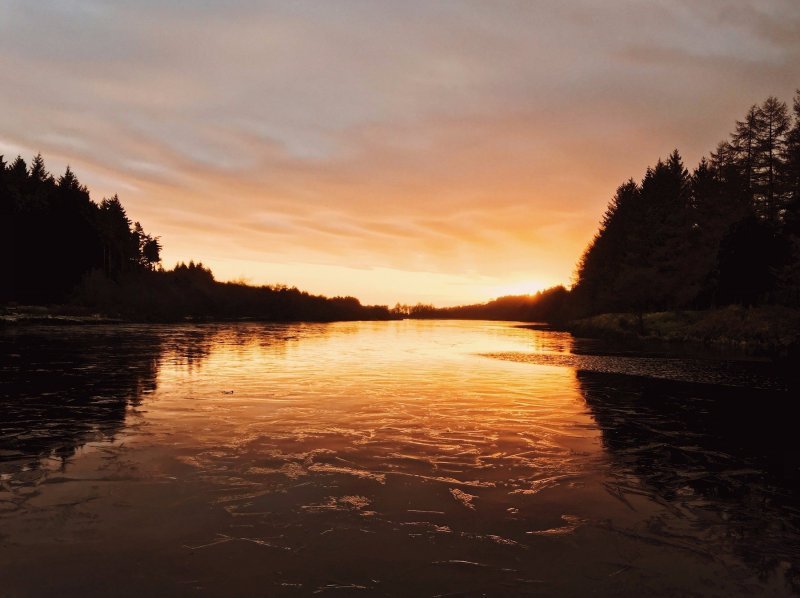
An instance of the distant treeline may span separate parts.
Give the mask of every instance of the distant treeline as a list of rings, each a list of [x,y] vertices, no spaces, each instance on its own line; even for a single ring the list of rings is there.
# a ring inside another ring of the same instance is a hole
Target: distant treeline
[[[405,305],[397,304],[391,311],[398,316],[419,319],[462,319],[524,321],[560,321],[566,318],[564,311],[567,307],[569,292],[564,286],[557,286],[531,295],[509,296],[501,297],[486,303],[453,307],[439,308],[427,304]]]
[[[281,285],[253,286],[241,283],[215,281],[212,272],[201,263],[178,264],[171,270],[140,271],[113,279],[96,270],[92,271],[76,289],[73,294],[73,302],[106,314],[118,314],[124,317],[139,320],[174,321],[186,318],[221,320],[249,319],[269,321],[316,321],[371,320],[395,318],[385,306],[363,306],[355,297],[338,297],[330,298],[310,294],[293,287]]]
[[[640,183],[630,179],[619,187],[602,218],[599,229],[579,261],[572,290],[557,287],[532,296],[504,297],[486,304],[443,309],[420,305],[412,307],[399,306],[394,309],[411,317],[450,317],[557,321],[610,312],[642,312],[713,308],[730,305],[779,305],[800,308],[800,94],[798,90],[791,112],[785,103],[773,97],[749,109],[744,119],[736,123],[735,131],[708,158],[704,157],[690,174],[677,150],[648,169]]]
[[[249,318],[276,321],[324,321],[366,319],[385,319],[394,317],[385,306],[364,306],[354,297],[325,298],[280,285],[255,287],[243,284],[216,282],[210,270],[199,263],[179,264],[171,271],[161,268],[160,240],[146,233],[138,222],[131,222],[117,196],[95,203],[69,167],[58,179],[47,173],[42,155],[37,155],[29,166],[20,156],[8,165],[0,155],[0,303],[31,305],[65,304],[128,318],[147,320],[175,320],[189,317],[223,319]]]

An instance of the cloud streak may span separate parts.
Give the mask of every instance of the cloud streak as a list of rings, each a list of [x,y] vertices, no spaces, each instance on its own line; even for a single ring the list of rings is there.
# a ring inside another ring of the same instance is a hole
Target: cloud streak
[[[749,105],[772,93],[787,99],[800,84],[800,8],[792,1],[713,0],[700,4],[682,1],[470,2],[191,2],[55,1],[34,3],[9,0],[0,9],[0,78],[4,99],[0,123],[0,151],[42,151],[55,168],[69,162],[97,196],[118,192],[134,218],[163,238],[166,260],[201,258],[223,278],[243,275],[255,282],[285,281],[330,294],[353,293],[378,302],[426,300],[447,304],[488,298],[490,290],[529,280],[532,287],[566,281],[615,186],[677,145],[691,164],[723,137]]]

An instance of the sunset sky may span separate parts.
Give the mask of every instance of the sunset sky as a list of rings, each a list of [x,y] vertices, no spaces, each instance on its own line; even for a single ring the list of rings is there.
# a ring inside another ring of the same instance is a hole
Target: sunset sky
[[[69,163],[97,200],[118,193],[131,218],[162,239],[165,266],[193,258],[211,266],[218,279],[295,285],[315,293],[355,295],[367,303],[468,303],[570,282],[574,267],[616,187],[677,147],[690,167],[729,133],[750,105],[773,95],[789,102],[800,83],[800,3],[796,0],[623,1],[619,0],[471,2],[425,1],[335,1],[2,0],[0,8],[0,150],[8,158],[42,153],[56,176]]]

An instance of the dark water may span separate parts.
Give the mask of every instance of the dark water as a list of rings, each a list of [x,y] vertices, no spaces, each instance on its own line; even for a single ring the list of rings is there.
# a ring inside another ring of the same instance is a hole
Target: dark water
[[[0,330],[0,596],[95,595],[462,595],[781,596],[800,591],[800,457],[790,391],[768,364],[720,359],[598,354],[592,345],[565,334],[489,322],[387,322],[319,325],[218,325],[21,328]]]

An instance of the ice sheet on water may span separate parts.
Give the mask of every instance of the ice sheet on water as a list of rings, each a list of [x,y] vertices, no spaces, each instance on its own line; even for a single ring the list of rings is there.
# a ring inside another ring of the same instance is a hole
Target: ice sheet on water
[[[473,503],[474,499],[479,498],[475,495],[473,495],[456,488],[451,488],[450,491],[451,495],[460,503],[467,508],[473,510],[477,509]]]
[[[720,360],[707,360],[655,357],[607,355],[591,355],[535,352],[495,352],[480,354],[487,357],[509,361],[540,365],[564,367],[591,372],[621,374],[685,382],[756,388],[771,390],[786,390],[788,384],[762,363]]]
[[[563,535],[572,533],[580,526],[586,523],[586,520],[576,516],[570,515],[562,515],[561,519],[565,521],[566,525],[541,530],[527,531],[526,533],[530,535],[547,536]]]
[[[307,505],[303,505],[301,508],[308,512],[343,511],[361,511],[370,505],[370,501],[367,497],[354,495],[345,495],[347,496],[336,497],[330,496],[325,502]]]

